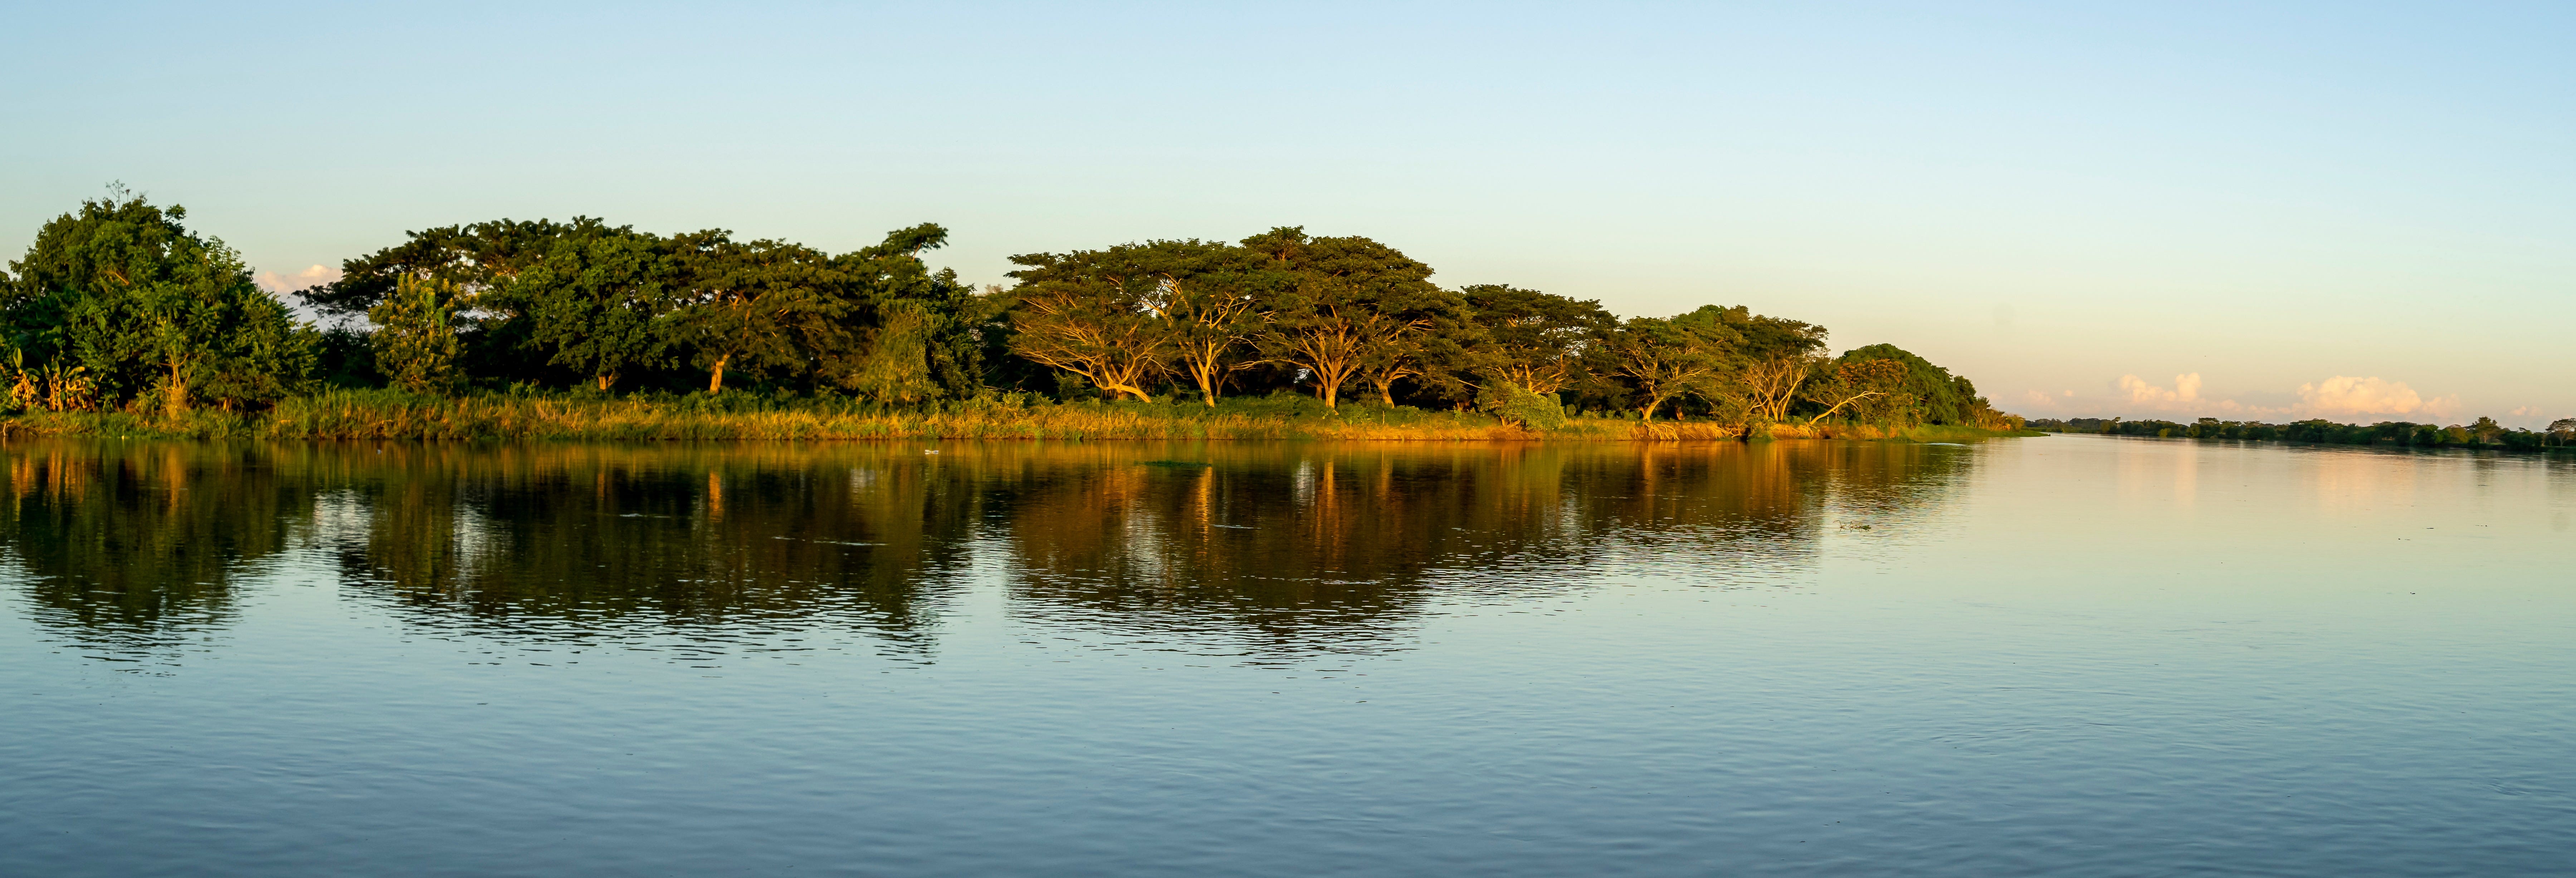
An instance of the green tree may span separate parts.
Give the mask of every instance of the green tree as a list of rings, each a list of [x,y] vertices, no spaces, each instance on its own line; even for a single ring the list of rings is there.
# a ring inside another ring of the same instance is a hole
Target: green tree
[[[1023,358],[1082,378],[1101,391],[1151,402],[1149,384],[1166,370],[1173,355],[1169,325],[1156,311],[1155,298],[1162,294],[1163,278],[1120,247],[1105,251],[1027,254],[1011,257],[1022,268],[1011,273],[1019,282],[1014,291],[1012,351]]]
[[[770,240],[739,243],[713,232],[710,240],[685,250],[691,254],[690,283],[672,320],[680,341],[691,347],[693,364],[709,372],[707,393],[720,394],[728,368],[760,375],[775,368],[802,371],[811,367],[811,343],[824,339],[839,341],[847,337],[838,321],[854,307],[844,292],[849,280],[827,255],[807,247]]]
[[[968,399],[982,392],[981,341],[976,335],[989,302],[982,301],[950,270],[931,271],[920,254],[944,245],[948,232],[937,224],[925,223],[889,233],[879,244],[833,258],[833,267],[845,277],[841,295],[848,308],[837,318],[838,331],[827,333],[809,321],[808,343],[819,359],[820,377],[881,402],[908,403],[944,398]]]
[[[296,320],[285,303],[251,286],[237,289],[231,315],[222,327],[209,334],[215,353],[195,393],[229,411],[240,407],[264,405],[311,390],[318,360],[320,336],[317,330]]]
[[[628,373],[656,371],[685,362],[706,371],[709,391],[722,392],[728,376],[744,374],[845,390],[889,403],[965,397],[980,392],[985,305],[950,273],[929,271],[919,254],[944,242],[947,232],[933,223],[895,230],[880,244],[838,255],[780,241],[737,242],[720,229],[661,237],[585,216],[567,222],[502,220],[413,231],[404,243],[344,262],[341,280],[300,293],[308,305],[325,314],[353,313],[379,305],[409,275],[453,284],[464,306],[453,314],[467,369],[492,374],[539,375],[560,367],[604,389]]]
[[[1578,300],[1500,284],[1463,286],[1459,291],[1473,316],[1473,324],[1483,331],[1486,366],[1506,380],[1535,394],[1554,394],[1583,378],[1583,352],[1619,327],[1617,319],[1593,300]]]
[[[1662,404],[1684,394],[1696,392],[1726,367],[1726,338],[1712,336],[1702,328],[1663,318],[1632,318],[1605,339],[1600,349],[1609,374],[1624,382],[1633,398],[1642,404],[1643,419],[1651,421]]]
[[[1821,365],[1826,331],[1821,327],[1797,321],[1752,314],[1746,306],[1708,306],[1674,318],[1674,322],[1703,336],[1727,340],[1720,374],[1695,386],[1695,391],[1714,407],[1753,421],[1773,423],[1785,420],[1805,381],[1816,375]]]
[[[2505,432],[2504,428],[2490,417],[2482,416],[2467,428],[2479,444],[2495,444]]]
[[[1973,384],[1914,354],[1888,344],[1877,344],[1854,349],[1843,354],[1842,361],[1889,360],[1901,365],[1904,378],[1891,390],[1909,398],[1910,405],[1885,415],[1891,421],[1952,425],[1972,423],[1977,396]]]
[[[1554,395],[1535,393],[1507,379],[1490,379],[1479,390],[1477,407],[1511,424],[1534,430],[1550,430],[1562,427],[1567,421],[1562,404]]]
[[[369,336],[374,348],[374,363],[400,388],[417,393],[445,393],[454,391],[464,380],[457,368],[460,347],[453,320],[459,303],[454,282],[425,277],[402,277],[395,292],[369,309],[366,315],[376,328]]]
[[[343,275],[336,281],[297,292],[308,307],[325,316],[360,317],[395,292],[404,277],[424,277],[453,284],[459,296],[470,297],[494,290],[548,254],[557,240],[567,236],[599,233],[606,228],[599,220],[578,216],[571,222],[501,220],[407,232],[405,243],[342,262]]]
[[[1255,341],[1266,358],[1297,369],[1327,407],[1337,407],[1339,392],[1354,379],[1366,379],[1390,405],[1394,382],[1421,372],[1424,363],[1416,337],[1447,319],[1463,318],[1465,300],[1428,282],[1433,269],[1392,248],[1363,237],[1311,238],[1299,227],[1282,227],[1245,239],[1243,244],[1261,257],[1270,280],[1266,285],[1270,322]]]
[[[413,231],[402,244],[343,261],[340,279],[296,293],[309,308],[326,317],[361,316],[395,292],[404,277],[426,278],[453,285],[456,299],[473,303],[451,315],[460,345],[460,372],[537,378],[548,373],[551,351],[531,342],[530,302],[514,297],[511,283],[566,239],[612,231],[599,219],[577,216],[570,222],[501,220]],[[338,370],[362,377],[371,370],[343,362]]]
[[[1256,307],[1255,293],[1265,282],[1258,257],[1243,247],[1192,239],[1154,241],[1140,247],[1112,248],[1129,251],[1136,268],[1154,283],[1142,302],[1163,323],[1173,366],[1199,390],[1203,404],[1214,408],[1231,373],[1259,364],[1249,344],[1260,332],[1268,316]]]
[[[271,401],[301,389],[310,377],[317,334],[295,322],[283,304],[257,288],[237,254],[219,240],[197,236],[183,227],[184,207],[159,208],[117,189],[105,198],[85,202],[78,214],[63,214],[41,229],[26,255],[15,263],[1,311],[14,346],[61,371],[80,369],[110,399],[134,400],[148,396],[161,410],[176,413],[205,399],[228,408]]]
[[[1182,374],[1199,391],[1204,405],[1215,406],[1232,372],[1254,365],[1247,342],[1257,333],[1265,316],[1256,310],[1253,289],[1267,281],[1260,262],[1242,247],[1192,239],[1121,245],[1101,250],[1013,257],[1023,268],[1012,275],[1021,280],[1014,343],[1024,357],[1082,376],[1104,391],[1145,397],[1145,384],[1167,371]]]
[[[673,339],[664,317],[673,309],[683,281],[680,264],[664,239],[626,227],[609,228],[594,222],[555,237],[533,262],[500,284],[501,298],[525,315],[528,325],[525,344],[546,355],[548,364],[567,368],[590,377],[600,391],[606,391],[627,371],[664,365]]]
[[[1806,387],[1806,397],[1825,408],[1809,420],[1810,425],[1847,410],[1854,420],[1869,423],[1903,422],[1914,408],[1914,397],[1904,389],[1909,376],[1905,364],[1893,359],[1856,359],[1846,357],[1821,370],[1819,378]]]

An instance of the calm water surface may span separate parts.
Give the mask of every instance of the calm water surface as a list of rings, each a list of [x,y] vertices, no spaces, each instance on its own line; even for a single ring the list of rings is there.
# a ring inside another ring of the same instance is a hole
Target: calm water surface
[[[0,875],[310,875],[2503,875],[2571,871],[2576,836],[2576,460],[2054,436],[1959,446],[1858,443],[1572,447],[1212,444],[559,446],[0,444]]]

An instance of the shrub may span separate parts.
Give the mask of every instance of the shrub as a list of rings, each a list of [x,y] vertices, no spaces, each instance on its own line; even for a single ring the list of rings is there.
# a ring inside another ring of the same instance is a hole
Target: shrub
[[[1497,379],[1486,384],[1477,395],[1477,408],[1514,425],[1533,430],[1552,430],[1562,428],[1567,420],[1563,405],[1552,395],[1537,394],[1507,380]]]
[[[445,393],[457,390],[464,376],[454,367],[462,349],[453,323],[458,297],[452,283],[407,275],[399,277],[396,291],[368,312],[369,319],[379,327],[372,335],[375,363],[399,388],[415,393]]]

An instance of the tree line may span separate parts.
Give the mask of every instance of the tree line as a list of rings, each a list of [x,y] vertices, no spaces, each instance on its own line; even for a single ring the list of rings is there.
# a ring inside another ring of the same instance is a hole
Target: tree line
[[[2202,418],[2190,423],[2161,420],[2125,420],[2118,418],[2041,419],[2028,421],[2029,428],[2049,432],[2157,437],[2420,447],[2480,447],[2510,450],[2531,450],[2576,445],[2576,418],[2559,419],[2541,431],[2507,428],[2484,416],[2470,424],[2446,426],[2390,421],[2367,425],[2339,423],[2319,418],[2284,424]]]
[[[1161,240],[1088,250],[1018,256],[1004,318],[991,328],[1012,358],[1052,370],[1060,393],[1090,391],[1139,401],[1178,398],[1213,406],[1229,394],[1307,393],[1331,408],[1353,397],[1380,405],[1482,410],[1543,425],[1568,411],[1765,423],[1838,417],[1877,423],[2007,425],[1968,380],[1890,345],[1874,345],[1828,357],[1823,327],[1714,304],[1672,317],[1617,318],[1598,304],[1500,283],[1439,287],[1429,266],[1365,236],[1313,237],[1298,227],[1280,227],[1233,242]]]
[[[1715,304],[1670,317],[1617,318],[1598,304],[1504,284],[1436,285],[1432,267],[1365,236],[1324,237],[1283,226],[1236,241],[1166,240],[1013,257],[1012,286],[976,290],[923,258],[948,232],[932,223],[893,231],[876,244],[844,253],[713,229],[664,236],[581,216],[567,222],[498,220],[413,231],[400,243],[344,262],[339,280],[296,292],[314,323],[257,287],[235,252],[184,227],[185,211],[116,191],[46,224],[0,288],[12,406],[22,409],[164,411],[255,408],[324,386],[388,386],[426,395],[512,388],[583,392],[754,392],[912,405],[1001,394],[1218,406],[1227,396],[1303,394],[1332,409],[1351,404],[1482,411],[1543,428],[1575,413],[1749,424],[1848,422],[2013,427],[1964,377],[1883,343],[1830,355],[1823,327]]]

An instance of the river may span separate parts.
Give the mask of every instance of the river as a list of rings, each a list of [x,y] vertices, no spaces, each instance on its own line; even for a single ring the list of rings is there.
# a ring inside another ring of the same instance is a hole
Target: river
[[[1958,445],[1824,442],[1551,445],[1180,443],[565,445],[10,443],[0,446],[11,501],[0,524],[0,875],[587,875],[2499,875],[2564,871],[2576,852],[2576,459],[2054,435]]]

